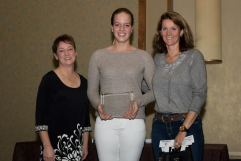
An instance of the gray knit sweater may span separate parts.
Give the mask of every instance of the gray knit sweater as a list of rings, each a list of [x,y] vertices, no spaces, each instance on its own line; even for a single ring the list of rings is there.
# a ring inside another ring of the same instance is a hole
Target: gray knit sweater
[[[97,104],[100,103],[100,93],[121,93],[133,91],[136,102],[137,101],[139,108],[136,118],[139,119],[145,119],[145,105],[150,102],[154,101],[154,97],[152,87],[152,80],[154,73],[154,69],[155,67],[154,62],[150,54],[145,51],[138,49],[132,52],[124,53],[120,53],[110,52],[105,48],[95,51],[90,59],[88,71],[88,89],[87,93],[90,101],[93,107],[96,108]],[[149,88],[148,92],[142,95],[141,89],[141,85],[144,78]],[[126,111],[122,111],[125,113]]]
[[[155,109],[157,112],[168,113],[186,113],[190,110],[195,112],[199,114],[202,107],[204,103],[206,98],[207,82],[206,68],[203,56],[200,51],[193,49],[189,50],[181,53],[177,60],[170,64],[165,61],[164,54],[157,54],[154,59],[155,63],[155,73],[153,79],[153,85],[154,95],[156,100]]]

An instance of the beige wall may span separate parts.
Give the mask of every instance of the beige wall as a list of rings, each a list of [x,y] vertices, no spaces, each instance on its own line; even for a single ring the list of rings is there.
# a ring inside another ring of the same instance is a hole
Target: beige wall
[[[239,123],[241,114],[241,108],[239,100],[241,97],[241,67],[240,69],[241,51],[240,41],[241,27],[240,29],[241,21],[240,17],[241,11],[240,12],[241,0],[221,0],[222,34],[222,64],[207,64],[208,78],[208,95],[205,108],[204,109],[204,130],[207,143],[227,143],[229,150],[231,156],[239,156],[241,159],[241,142],[240,138],[241,134],[241,124]]]
[[[241,134],[241,124],[239,123],[241,114],[241,107],[238,101],[241,97],[241,70],[240,66],[241,54],[240,40],[241,28],[240,29],[241,21],[240,17],[241,11],[240,12],[241,0],[221,0],[222,42],[222,64],[207,64],[208,85],[207,98],[205,105],[202,110],[201,114],[203,119],[203,126],[205,138],[205,143],[222,144],[227,144],[228,146],[230,157],[235,158],[241,158],[241,142],[240,138]],[[190,25],[195,36],[195,0],[173,0],[173,10],[180,13]],[[209,29],[207,24],[207,30]],[[149,51],[151,54],[152,50]]]
[[[66,33],[72,35],[76,41],[78,55],[77,60],[77,71],[81,74],[86,77],[87,75],[88,62],[91,55],[95,50],[109,46],[112,42],[111,38],[110,19],[112,12],[119,7],[127,7],[133,12],[135,19],[135,23],[133,45],[137,47],[138,23],[138,0],[55,0],[51,1],[33,0],[0,0],[0,55],[1,57],[0,70],[0,155],[1,161],[11,161],[15,142],[30,141],[37,140],[34,127],[35,121],[34,117],[35,111],[35,104],[38,86],[43,75],[54,68],[53,61],[53,55],[51,49],[52,42],[58,35]],[[91,122],[94,126],[94,116],[92,109],[91,118]]]

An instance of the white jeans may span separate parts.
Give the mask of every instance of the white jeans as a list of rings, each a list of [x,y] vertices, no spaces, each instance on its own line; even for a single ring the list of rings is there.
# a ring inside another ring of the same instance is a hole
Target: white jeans
[[[95,135],[94,133],[95,138],[99,161],[139,161],[142,151],[144,144],[146,133],[145,123],[143,119],[136,119],[132,120],[119,118],[115,118],[111,120],[103,121],[98,117],[96,118],[95,129]]]

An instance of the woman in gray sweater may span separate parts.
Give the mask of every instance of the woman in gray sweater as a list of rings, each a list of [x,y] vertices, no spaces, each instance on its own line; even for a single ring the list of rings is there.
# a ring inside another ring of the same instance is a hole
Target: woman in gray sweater
[[[153,44],[154,49],[159,53],[154,57],[155,67],[155,73],[153,79],[153,88],[156,101],[155,108],[156,114],[154,120],[153,118],[152,132],[153,147],[156,160],[160,151],[159,144],[160,140],[170,140],[175,139],[173,147],[178,148],[182,145],[182,142],[186,136],[193,135],[194,137],[194,143],[191,145],[194,161],[202,161],[204,141],[202,126],[202,122],[199,113],[205,101],[206,97],[207,82],[205,62],[203,56],[200,51],[193,49],[194,47],[193,37],[190,28],[184,19],[177,12],[166,12],[161,17],[158,23],[156,36],[154,37]]]
[[[112,14],[111,23],[111,28],[115,39],[113,45],[106,48],[95,51],[90,59],[88,73],[88,96],[92,105],[96,110],[96,115],[97,115],[94,134],[95,138],[99,161],[112,161],[116,160],[123,161],[139,161],[144,143],[146,132],[144,118],[145,120],[145,105],[150,102],[154,101],[154,97],[152,87],[152,78],[154,74],[154,62],[150,54],[142,50],[136,48],[130,45],[130,36],[133,30],[134,19],[132,14],[127,8],[119,8]],[[144,78],[149,88],[149,92],[142,94],[141,90],[141,83]]]

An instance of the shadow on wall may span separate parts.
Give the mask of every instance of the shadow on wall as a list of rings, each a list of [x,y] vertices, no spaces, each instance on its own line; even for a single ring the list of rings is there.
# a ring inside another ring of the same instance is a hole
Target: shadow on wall
[[[206,111],[206,102],[205,102],[200,112],[201,119],[202,118],[204,118]]]
[[[152,102],[150,103],[146,106],[145,111],[146,117],[148,117],[150,115],[155,113],[154,106],[155,106],[155,102]]]
[[[94,121],[96,118],[95,113],[96,109],[95,111],[94,107],[92,107],[91,103],[89,106],[89,110],[90,116]],[[94,127],[94,125],[91,126]]]

